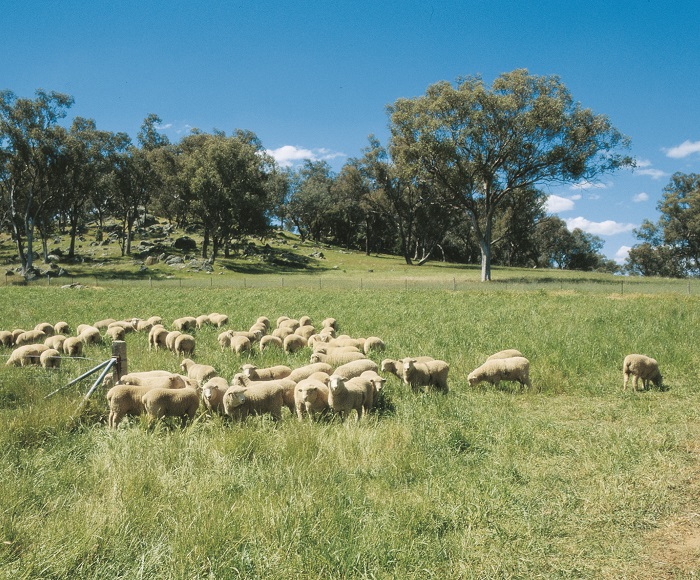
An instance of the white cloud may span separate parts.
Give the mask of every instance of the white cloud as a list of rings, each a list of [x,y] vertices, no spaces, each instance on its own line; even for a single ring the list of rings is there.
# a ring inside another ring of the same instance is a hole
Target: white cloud
[[[615,254],[614,259],[618,264],[623,264],[627,258],[631,247],[623,245],[619,248]]]
[[[647,160],[643,160],[639,159],[641,160],[636,160],[636,166],[637,168],[641,168],[650,167],[651,165],[651,161]]]
[[[173,125],[172,123],[169,123],[161,125],[156,125],[156,129],[161,130],[165,130],[169,129],[173,127]]]
[[[655,180],[669,175],[665,172],[657,169],[650,168],[648,169],[642,169],[635,172],[639,175],[648,176]]]
[[[572,231],[577,228],[591,234],[608,236],[631,231],[637,226],[627,223],[627,224],[616,222],[612,220],[607,220],[600,222],[594,222],[580,216],[580,217],[565,219],[568,230]]]
[[[570,200],[577,201],[581,199],[582,199],[582,195],[578,194],[575,194],[569,197]]]
[[[338,152],[334,152],[324,148],[315,149],[311,149],[289,145],[285,145],[276,149],[267,150],[267,153],[273,157],[281,167],[288,167],[306,160],[316,161],[323,160],[329,161],[341,157],[345,157],[345,154]]]
[[[546,211],[550,213],[555,213],[565,211],[569,211],[573,209],[575,204],[571,199],[569,199],[555,195],[549,195],[545,204]]]
[[[593,182],[586,180],[582,180],[572,185],[571,188],[573,190],[577,190],[600,189],[604,189],[608,186],[606,184],[598,182]]]
[[[700,153],[700,141],[693,142],[686,140],[681,144],[666,150],[666,156],[672,158],[677,159],[684,158],[692,154],[696,153]]]
[[[640,192],[640,193],[634,196],[633,199],[634,202],[638,203],[647,201],[649,199],[649,195],[648,194],[644,192]]]

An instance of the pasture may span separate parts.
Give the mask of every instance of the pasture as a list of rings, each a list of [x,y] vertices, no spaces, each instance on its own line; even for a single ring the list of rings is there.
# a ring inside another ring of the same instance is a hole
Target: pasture
[[[0,576],[18,578],[560,578],[639,578],[686,577],[698,573],[700,412],[698,392],[700,297],[683,293],[585,292],[555,287],[533,291],[490,285],[468,290],[364,287],[349,287],[172,287],[122,284],[67,290],[53,286],[3,287],[0,329],[33,328],[37,322],[66,320],[71,327],[105,318],[162,316],[166,325],[179,316],[219,312],[229,315],[228,328],[246,330],[258,316],[335,317],[342,333],[382,337],[387,352],[370,356],[375,360],[427,354],[450,362],[450,393],[414,394],[390,376],[381,408],[361,421],[302,423],[285,411],[281,423],[253,416],[242,425],[203,415],[183,431],[167,421],[149,430],[144,419],[130,419],[113,432],[106,427],[107,406],[101,389],[78,411],[80,400],[92,382],[88,379],[47,399],[43,397],[109,356],[109,344],[85,348],[86,360],[64,360],[60,371],[0,366]],[[522,392],[513,384],[468,386],[467,377],[490,353],[516,347],[530,359],[533,390]],[[258,352],[239,358],[218,348],[216,328],[197,330],[196,361],[211,364],[229,380],[242,363],[303,365],[311,353]],[[668,391],[622,392],[622,359],[635,351],[658,359]],[[177,358],[168,352],[148,352],[146,334],[127,334],[129,370],[179,370]]]

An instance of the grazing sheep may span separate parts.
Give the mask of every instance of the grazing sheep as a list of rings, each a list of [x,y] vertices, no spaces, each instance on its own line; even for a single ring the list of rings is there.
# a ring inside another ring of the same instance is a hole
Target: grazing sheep
[[[381,371],[383,372],[393,374],[403,381],[403,364],[402,360],[384,359],[381,363]]]
[[[287,319],[282,321],[278,326],[278,328],[290,328],[293,332],[298,328],[300,327],[300,323],[297,319],[293,319],[289,318]]]
[[[270,414],[274,420],[280,420],[282,415],[283,395],[283,388],[275,381],[258,382],[248,388],[233,386],[226,390],[223,401],[225,413],[233,419],[245,421],[249,414],[259,415]]]
[[[339,366],[335,369],[334,373],[344,377],[347,379],[358,377],[365,371],[378,371],[378,365],[373,361],[369,359],[357,359],[359,360],[352,361]]]
[[[101,330],[103,329],[107,329],[110,324],[117,322],[116,319],[110,318],[95,322],[92,326]],[[82,330],[86,327],[91,325],[79,325],[76,330],[77,334],[80,334]]]
[[[369,337],[365,339],[363,349],[365,354],[369,354],[371,351],[375,351],[379,352],[385,350],[385,343],[380,338],[376,337]]]
[[[83,329],[78,336],[85,345],[98,344],[102,344],[102,337],[100,333],[100,330],[95,327],[89,327]]]
[[[12,344],[14,345],[16,344],[16,340],[18,336],[28,331],[21,329],[14,329],[12,332],[12,336],[13,336],[12,340]]]
[[[307,365],[293,369],[288,378],[298,383],[303,380],[318,372],[322,372],[330,375],[333,371],[333,367],[326,363],[320,362]]]
[[[192,335],[186,334],[181,334],[175,338],[174,347],[174,351],[176,355],[181,356],[192,356],[195,350],[195,339]]]
[[[306,315],[299,317],[299,322],[300,326],[307,326],[312,325],[312,320],[310,316]]]
[[[209,315],[201,315],[195,318],[196,329],[200,329],[206,325],[211,325],[211,321]]]
[[[150,418],[150,422],[166,417],[181,417],[182,421],[182,428],[186,426],[188,420],[193,421],[200,404],[200,398],[198,393],[195,389],[187,388],[174,390],[156,388],[148,391],[143,395],[141,400],[144,407]]]
[[[209,315],[210,322],[215,326],[220,328],[221,327],[228,323],[229,319],[227,315],[217,313],[213,313]]]
[[[187,330],[192,330],[196,329],[196,317],[181,317],[173,321],[173,325],[174,330],[178,330],[184,332]]]
[[[11,347],[13,344],[13,336],[11,332],[2,330],[4,331],[0,331],[0,345],[7,348]]]
[[[229,389],[229,385],[225,378],[219,377],[213,377],[206,382],[202,387],[201,399],[204,405],[207,410],[212,413],[225,414],[223,400],[225,392]]]
[[[8,366],[19,366],[40,365],[40,356],[44,351],[49,350],[49,347],[43,344],[31,344],[29,345],[24,345],[14,349],[5,365]]]
[[[257,324],[263,324],[265,327],[267,332],[270,328],[271,324],[269,318],[265,316],[261,316],[257,318],[256,323]]]
[[[288,335],[293,335],[293,331],[291,328],[287,327],[280,327],[282,328],[277,328],[270,334],[273,336],[279,338],[283,341]]]
[[[261,381],[276,380],[288,377],[292,371],[290,367],[282,365],[264,368],[259,368],[252,364],[244,364],[241,368],[244,374],[253,381]]]
[[[283,342],[283,346],[284,350],[287,354],[291,354],[297,352],[301,350],[307,346],[307,339],[301,336],[294,334],[290,334],[284,338]]]
[[[34,330],[41,331],[46,335],[46,337],[52,336],[56,333],[54,326],[47,322],[43,322],[37,324],[34,328]]]
[[[59,369],[61,361],[59,351],[53,348],[49,348],[41,353],[40,358],[40,363],[43,368],[50,369]]]
[[[135,328],[137,332],[150,332],[155,324],[147,320],[138,320]],[[156,323],[159,324],[161,323]]]
[[[109,428],[116,429],[118,425],[125,416],[130,415],[138,415],[144,412],[144,406],[142,402],[142,397],[152,388],[147,386],[125,385],[116,385],[109,389],[106,395],[110,410],[108,421]]]
[[[83,344],[79,337],[68,337],[63,343],[63,353],[71,357],[78,357],[82,356],[83,348]]]
[[[363,406],[364,415],[374,408],[377,393],[375,389],[373,381],[368,378],[359,376],[351,378],[345,380],[345,384],[348,388],[353,387],[359,390],[363,390],[365,394],[365,398]]]
[[[270,335],[266,335],[261,338],[259,345],[260,351],[262,352],[268,348],[273,347],[283,349],[283,340],[277,337]]]
[[[243,373],[237,373],[233,378],[231,382],[231,386],[245,388],[249,388],[261,383],[276,384],[282,389],[283,401],[283,405],[288,407],[291,413],[294,413],[294,409],[295,405],[294,400],[294,388],[296,384],[295,382],[287,378],[283,378],[274,380],[260,381],[252,380]]]
[[[20,334],[16,337],[14,342],[15,346],[21,346],[31,344],[35,344],[44,341],[47,337],[46,333],[40,330],[30,330],[32,331],[27,331]]]
[[[165,371],[144,371],[122,375],[117,384],[121,384],[154,388],[180,389],[190,386],[185,380],[183,376]]]
[[[249,332],[260,333],[261,335],[262,336],[267,334],[269,328],[268,324],[267,326],[264,322],[256,322],[250,327]]]
[[[319,340],[324,342],[328,342],[336,337],[336,332],[334,328],[330,327],[323,327],[318,334]]]
[[[316,334],[316,330],[314,326],[310,325],[304,325],[298,327],[294,332],[294,334],[304,337],[308,341],[312,336]]]
[[[123,320],[117,321],[112,323],[108,325],[107,329],[108,331],[110,328],[121,327],[124,331],[126,333],[136,332],[136,327],[133,320]]]
[[[312,363],[325,362],[333,366],[343,365],[349,362],[366,359],[366,357],[363,353],[351,352],[343,353],[345,352],[335,352],[331,351],[329,354],[325,355],[317,352],[312,354],[310,361]]]
[[[231,337],[242,336],[248,338],[251,344],[261,339],[263,335],[263,332],[259,330],[253,331],[230,331]]]
[[[326,412],[329,408],[328,401],[328,396],[329,390],[327,384],[323,381],[312,378],[306,378],[296,384],[294,391],[295,405],[297,416],[299,421],[303,421],[305,415],[308,415],[310,420],[313,422],[318,414]]]
[[[48,346],[53,349],[61,351],[63,349],[63,345],[67,337],[61,334],[56,334],[46,338],[44,344]]]
[[[336,353],[341,352],[356,352],[361,353],[361,350],[355,346],[335,346],[333,345],[315,341],[313,347],[313,352],[318,352],[322,354]]]
[[[663,388],[662,380],[662,376],[659,370],[658,362],[654,359],[644,355],[636,354],[631,354],[626,356],[623,362],[623,390],[626,390],[630,376],[632,376],[632,386],[633,390],[637,390],[638,379],[641,379],[643,387],[646,391],[650,380],[657,388]]]
[[[168,331],[160,324],[155,324],[149,332],[149,349],[154,348],[157,352],[160,347],[167,348],[166,339],[168,335]]]
[[[498,387],[500,380],[520,382],[521,388],[524,386],[531,387],[531,383],[529,377],[529,361],[524,357],[509,357],[511,358],[496,359],[488,360],[483,364],[468,375],[468,381],[470,386],[475,386],[481,382],[486,381]]]
[[[425,362],[419,362],[413,358],[408,358],[403,360],[403,374],[404,382],[409,385],[414,392],[417,392],[421,386],[433,387],[438,390],[444,393],[448,392],[447,378],[449,369],[448,363],[440,360],[433,360]]]
[[[180,365],[181,369],[185,372],[189,378],[196,380],[198,385],[201,385],[209,379],[217,376],[216,370],[213,366],[196,363],[188,358],[184,358]]]
[[[379,392],[381,392],[384,386],[386,379],[380,376],[376,371],[372,370],[368,370],[363,372],[360,376],[360,378],[366,379],[372,382],[374,389],[374,403],[376,406],[376,398]]]
[[[181,335],[183,333],[180,331],[175,330],[177,331],[172,331],[167,334],[166,337],[166,347],[170,350],[174,352],[175,341],[177,337]]]
[[[68,324],[64,321],[58,321],[54,326],[54,333],[57,334],[61,334],[66,335],[70,333],[70,328]]]
[[[330,317],[325,319],[324,319],[320,325],[324,328],[332,328],[334,331],[337,330],[337,320],[334,318]]]
[[[339,347],[340,346],[353,346],[357,348],[361,351],[364,351],[365,338],[356,338],[356,339],[348,337],[338,337],[330,340],[328,344],[331,346]]]
[[[106,332],[106,336],[110,337],[112,341],[120,341],[124,340],[125,336],[125,328],[116,324],[115,326],[111,326],[107,328]]]
[[[230,340],[230,349],[240,356],[244,352],[249,352],[252,348],[252,344],[249,338],[245,336],[237,335],[239,336],[233,335]]]
[[[363,410],[366,400],[366,392],[363,387],[349,382],[343,377],[337,374],[330,375],[328,385],[329,389],[328,400],[329,407],[334,411],[338,413],[342,422],[346,414],[355,409],[357,413],[356,422],[362,418]]]
[[[522,357],[523,355],[521,352],[515,349],[506,349],[493,354],[489,356],[486,360],[491,360],[507,358],[518,357]]]

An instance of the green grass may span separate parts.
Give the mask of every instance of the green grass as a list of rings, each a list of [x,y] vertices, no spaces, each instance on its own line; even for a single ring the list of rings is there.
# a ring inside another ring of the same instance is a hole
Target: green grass
[[[131,419],[114,432],[105,428],[106,403],[100,391],[82,412],[77,409],[90,379],[45,400],[44,396],[109,356],[109,346],[90,347],[84,361],[65,361],[60,372],[0,367],[0,577],[127,578],[141,577],[206,578],[374,577],[379,578],[588,578],[655,577],[686,573],[669,565],[660,571],[646,539],[689,507],[688,482],[697,477],[698,465],[693,449],[700,435],[697,383],[700,299],[680,293],[615,293],[483,287],[469,291],[371,288],[224,287],[149,287],[127,284],[71,291],[40,285],[0,288],[4,306],[0,328],[31,327],[41,321],[66,320],[71,326],[104,318],[159,315],[168,323],[177,317],[218,311],[230,315],[229,328],[246,329],[259,317],[310,315],[315,322],[334,315],[344,332],[354,336],[380,335],[388,346],[381,358],[427,353],[450,362],[450,393],[413,395],[391,377],[387,386],[385,411],[361,422],[301,424],[286,412],[280,424],[254,417],[241,425],[203,416],[183,431],[165,423],[149,430],[144,419]],[[467,387],[466,375],[493,351],[516,347],[530,358],[533,391],[521,393],[514,385]],[[621,362],[630,351],[657,357],[669,391],[622,392]],[[126,337],[130,370],[178,369],[177,359],[168,353],[146,351],[147,336],[132,333]],[[213,365],[229,379],[242,361],[218,350],[216,328],[198,330],[196,359]],[[268,353],[249,356],[257,364],[305,364],[309,354]]]

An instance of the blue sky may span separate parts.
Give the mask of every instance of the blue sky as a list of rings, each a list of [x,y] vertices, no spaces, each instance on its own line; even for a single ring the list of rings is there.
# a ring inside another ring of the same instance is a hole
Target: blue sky
[[[359,156],[371,133],[385,143],[388,136],[386,106],[398,98],[422,95],[433,82],[478,74],[488,83],[503,72],[522,67],[537,75],[558,75],[576,100],[596,113],[608,115],[615,126],[630,138],[638,169],[605,176],[598,182],[550,189],[549,209],[569,223],[604,238],[604,254],[622,259],[625,249],[637,242],[631,230],[646,218],[655,220],[662,191],[675,171],[700,173],[700,2],[537,0],[392,1],[283,2],[275,0],[214,2],[126,0],[119,2],[82,1],[6,0],[0,21],[0,87],[30,98],[38,87],[72,94],[76,101],[68,115],[94,118],[99,129],[125,131],[134,137],[147,114],[155,113],[163,119],[162,131],[175,141],[195,127],[205,131],[252,129],[281,164],[298,163],[302,158],[327,159],[337,172],[348,158]]]

